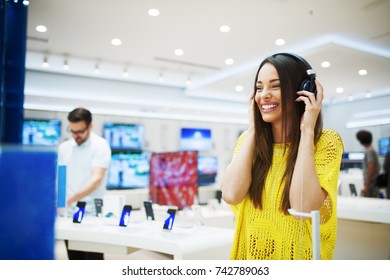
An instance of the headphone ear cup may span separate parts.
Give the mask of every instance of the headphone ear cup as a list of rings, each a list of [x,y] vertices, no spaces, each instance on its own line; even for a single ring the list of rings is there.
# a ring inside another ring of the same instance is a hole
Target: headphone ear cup
[[[311,92],[316,93],[316,88],[315,84],[311,81],[307,79],[305,80],[301,83],[301,87],[299,88],[302,90]]]

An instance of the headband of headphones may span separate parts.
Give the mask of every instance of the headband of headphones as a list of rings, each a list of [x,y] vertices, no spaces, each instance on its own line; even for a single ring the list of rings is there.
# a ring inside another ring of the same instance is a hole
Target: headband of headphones
[[[281,55],[290,57],[297,61],[298,61],[303,65],[305,66],[306,70],[308,76],[313,76],[314,79],[316,74],[316,72],[315,71],[307,61],[302,57],[296,54],[290,53],[277,53],[272,56],[274,56]]]

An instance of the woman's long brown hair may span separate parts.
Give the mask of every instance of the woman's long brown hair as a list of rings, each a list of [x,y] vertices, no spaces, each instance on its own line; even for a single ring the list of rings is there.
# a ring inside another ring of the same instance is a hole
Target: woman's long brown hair
[[[284,151],[287,155],[286,169],[281,182],[284,186],[280,210],[287,214],[290,207],[289,194],[292,177],[296,161],[301,133],[300,128],[301,117],[305,110],[305,106],[303,102],[296,102],[297,94],[302,81],[307,77],[305,65],[289,56],[278,54],[266,58],[260,65],[255,78],[253,97],[256,93],[256,85],[260,69],[267,63],[272,64],[276,69],[278,73],[281,87],[282,105],[282,133],[283,139],[287,139],[284,145]],[[263,121],[258,105],[254,101],[255,145],[255,159],[252,170],[252,181],[249,190],[249,195],[256,208],[262,209],[263,205],[263,195],[264,187],[267,175],[272,163],[274,142],[271,124]],[[321,135],[323,124],[321,112],[317,119],[314,134],[315,144]]]

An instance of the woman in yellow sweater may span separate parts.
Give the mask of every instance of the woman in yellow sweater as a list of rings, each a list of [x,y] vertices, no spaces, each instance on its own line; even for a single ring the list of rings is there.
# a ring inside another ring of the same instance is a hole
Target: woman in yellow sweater
[[[321,106],[323,98],[323,87],[316,79],[314,71],[306,60],[299,56],[291,53],[279,53],[268,57],[261,63],[256,75],[253,94],[251,98],[249,128],[239,137],[232,160],[228,167],[222,180],[222,197],[232,208],[235,215],[235,236],[230,259],[276,259],[280,260],[312,258],[311,219],[289,215],[289,208],[299,212],[320,211],[320,245],[321,259],[332,259],[336,241],[337,225],[337,185],[343,146],[341,138],[336,131],[322,128]]]

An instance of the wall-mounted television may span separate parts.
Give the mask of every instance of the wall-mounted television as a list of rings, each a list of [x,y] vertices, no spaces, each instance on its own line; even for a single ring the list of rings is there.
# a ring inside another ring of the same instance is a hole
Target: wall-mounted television
[[[198,155],[198,184],[199,186],[203,186],[212,184],[216,183],[216,178],[218,171],[218,160],[217,156],[202,155]]]
[[[61,134],[61,121],[56,119],[25,119],[23,123],[22,134],[22,145],[43,146],[54,146],[58,145],[60,140]]]
[[[185,150],[208,151],[212,149],[212,133],[211,129],[199,128],[183,128],[181,129],[180,140],[180,150]]]
[[[111,160],[108,172],[108,176],[107,189],[124,189],[141,188],[145,188],[149,187],[149,178],[150,156],[150,152],[144,151],[113,151],[112,153]]]
[[[115,123],[105,122],[103,128],[103,137],[107,140],[109,144],[112,149],[130,149],[141,150],[143,146],[144,138],[144,128],[142,124],[131,124]]]
[[[160,205],[176,206],[180,209],[192,206],[195,202],[197,196],[198,178],[198,171],[197,167],[198,151],[178,151],[176,152],[154,153],[151,154],[150,167],[150,189],[149,187],[151,201]]]
[[[388,138],[380,138],[378,141],[378,152],[380,156],[385,156],[388,151],[390,151],[390,137],[386,137]]]

